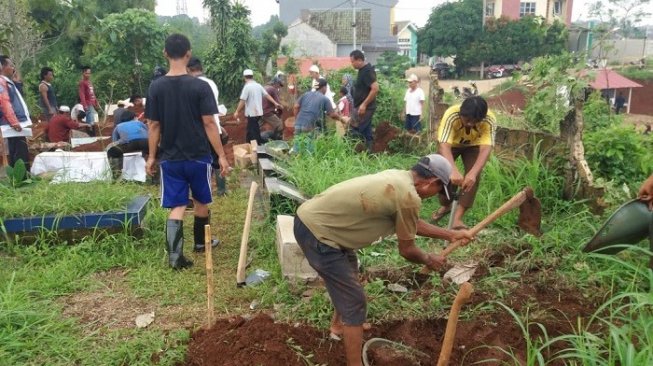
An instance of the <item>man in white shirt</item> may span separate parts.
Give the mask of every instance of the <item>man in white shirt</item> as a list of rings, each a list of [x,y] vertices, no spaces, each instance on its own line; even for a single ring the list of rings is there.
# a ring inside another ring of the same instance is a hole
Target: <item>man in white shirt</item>
[[[219,105],[218,97],[219,95],[219,91],[217,86],[214,81],[205,76],[203,72],[203,67],[201,61],[196,57],[191,57],[187,65],[187,67],[189,74],[202,80],[208,83],[213,93],[217,105]],[[218,188],[217,192],[218,196],[222,196],[226,195],[226,178],[222,176],[220,166],[219,168],[218,159],[214,159],[214,164],[212,164],[215,172],[217,188]],[[224,147],[227,143],[228,137],[226,131],[223,130],[220,124],[219,118],[219,114],[213,114],[220,134],[221,142]]]
[[[421,122],[420,122],[425,96],[424,91],[418,86],[419,78],[413,73],[406,79],[409,83],[409,87],[406,92],[404,97],[405,105],[405,129],[410,132],[420,132],[422,128]]]
[[[246,137],[247,141],[256,140],[258,144],[262,145],[265,141],[261,137],[259,123],[263,115],[263,110],[262,101],[264,97],[277,108],[282,108],[281,104],[274,100],[261,85],[254,80],[253,71],[247,68],[243,73],[245,84],[242,90],[239,103],[234,114],[238,123],[240,122],[240,111],[244,109],[245,115],[247,119],[247,130]]]
[[[309,73],[312,79],[313,79],[312,84],[312,91],[315,91],[319,89],[319,79],[327,79],[320,75],[320,71],[318,65],[312,65],[309,69]],[[325,96],[330,100],[333,109],[336,109],[337,106],[333,100],[334,94],[331,90],[329,84],[327,83]]]

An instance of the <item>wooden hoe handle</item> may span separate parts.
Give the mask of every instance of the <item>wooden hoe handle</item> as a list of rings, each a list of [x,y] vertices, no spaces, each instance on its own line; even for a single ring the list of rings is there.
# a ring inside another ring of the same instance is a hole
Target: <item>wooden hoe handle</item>
[[[452,305],[447,323],[441,350],[437,364],[437,366],[444,366],[448,365],[452,350],[456,332],[458,319],[461,308],[471,297],[473,290],[473,286],[468,282],[464,282],[461,286]]]
[[[250,227],[251,223],[251,216],[256,192],[258,185],[256,182],[252,182],[249,193],[249,197],[243,232],[241,243],[238,265],[237,270],[237,285],[242,287],[245,283],[245,270],[247,259],[248,244]]]

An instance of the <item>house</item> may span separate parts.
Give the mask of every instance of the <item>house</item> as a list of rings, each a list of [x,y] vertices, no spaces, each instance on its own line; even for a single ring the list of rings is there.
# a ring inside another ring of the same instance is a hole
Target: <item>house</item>
[[[392,23],[393,8],[399,0],[378,0],[372,1],[354,0],[350,1],[334,0],[322,0],[318,1],[302,0],[279,0],[279,16],[281,21],[288,26],[288,35],[282,40],[282,44],[291,45],[299,49],[292,56],[319,56],[348,57],[350,52],[356,48],[364,51],[368,60],[372,63],[385,51],[398,52],[397,36],[393,34]],[[336,47],[335,52],[327,52],[314,43],[323,44],[323,38],[316,31],[326,36]],[[353,27],[354,11],[356,15],[355,40]]]
[[[394,28],[396,32],[399,50],[397,54],[401,55],[408,56],[413,64],[416,64],[418,60],[417,39],[417,33],[418,29],[415,23],[408,21],[399,21],[395,23]]]
[[[532,15],[544,18],[549,23],[558,20],[570,27],[571,23],[571,17],[573,4],[573,0],[484,0],[485,16],[497,18],[504,16],[513,19],[518,19],[524,16]]]

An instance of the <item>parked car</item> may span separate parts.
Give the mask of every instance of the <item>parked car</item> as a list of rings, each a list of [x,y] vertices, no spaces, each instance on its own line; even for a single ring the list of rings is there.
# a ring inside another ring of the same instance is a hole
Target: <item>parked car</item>
[[[439,79],[446,79],[451,78],[453,67],[447,63],[439,62],[432,65],[432,71],[436,72],[438,76]]]

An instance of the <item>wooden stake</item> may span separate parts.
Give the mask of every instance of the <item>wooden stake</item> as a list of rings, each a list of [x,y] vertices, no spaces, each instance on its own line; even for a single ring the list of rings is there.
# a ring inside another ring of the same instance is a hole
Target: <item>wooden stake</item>
[[[213,266],[211,238],[211,229],[210,225],[205,225],[205,261],[207,280],[207,329],[213,325],[214,321],[214,305],[213,301],[214,289]]]
[[[252,182],[249,193],[249,197],[243,232],[241,243],[238,265],[237,270],[237,286],[241,287],[245,285],[245,270],[247,258],[248,244],[249,234],[251,222],[251,217],[253,206],[255,196],[258,185],[256,182]]]

